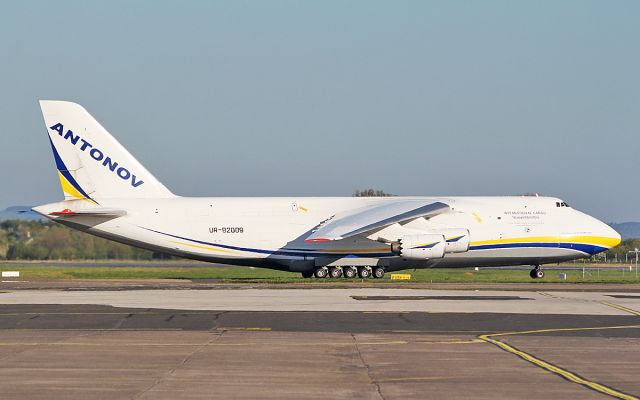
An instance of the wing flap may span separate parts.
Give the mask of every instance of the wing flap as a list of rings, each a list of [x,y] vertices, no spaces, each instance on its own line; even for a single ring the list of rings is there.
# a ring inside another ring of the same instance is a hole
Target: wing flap
[[[326,241],[339,240],[378,229],[397,223],[407,222],[422,217],[429,218],[449,211],[450,207],[446,203],[415,200],[400,200],[387,202],[355,211],[346,215],[335,218],[322,225],[305,240],[307,242],[322,242]]]

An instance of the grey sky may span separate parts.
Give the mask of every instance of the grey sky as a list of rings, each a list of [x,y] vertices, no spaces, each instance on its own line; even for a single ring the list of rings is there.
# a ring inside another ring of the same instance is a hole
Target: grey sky
[[[640,220],[637,155],[640,150],[640,1],[484,1],[480,2],[322,1],[134,2],[11,2],[4,4],[0,20],[0,120],[2,124],[0,151],[0,208],[16,204],[37,204],[60,200],[61,194],[37,99],[63,99],[81,103],[175,194],[200,196],[349,195],[357,188],[375,187],[400,195],[501,195],[535,192],[563,197],[568,203],[607,221]]]

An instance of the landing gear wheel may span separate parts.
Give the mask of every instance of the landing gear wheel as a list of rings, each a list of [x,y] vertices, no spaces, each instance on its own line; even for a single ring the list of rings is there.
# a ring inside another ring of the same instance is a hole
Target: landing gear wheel
[[[342,268],[338,267],[333,267],[329,269],[329,276],[332,278],[341,278],[343,274]]]
[[[530,277],[533,279],[540,279],[544,278],[544,271],[539,267],[541,266],[535,266],[530,272]]]
[[[371,269],[368,267],[359,267],[358,270],[358,276],[363,279],[369,278],[371,275]]]
[[[307,272],[303,272],[301,273],[303,278],[311,278],[313,275],[313,271],[309,271]]]
[[[327,267],[319,267],[321,268],[317,268],[314,272],[314,276],[317,278],[326,278],[328,274],[328,270]]]
[[[344,277],[350,279],[355,278],[357,274],[358,273],[356,268],[354,267],[345,267],[343,270]]]
[[[383,267],[375,267],[373,270],[373,277],[377,279],[380,279],[384,277],[385,271]]]

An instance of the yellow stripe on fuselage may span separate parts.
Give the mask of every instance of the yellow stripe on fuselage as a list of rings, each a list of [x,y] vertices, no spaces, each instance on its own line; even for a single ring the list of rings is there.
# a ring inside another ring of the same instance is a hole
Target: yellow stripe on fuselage
[[[188,243],[176,241],[171,241],[171,243],[173,243],[200,249],[208,250],[226,253],[237,254],[237,252],[232,250],[230,250],[214,247],[199,245]]]
[[[480,241],[473,242],[469,245],[476,246],[498,244],[523,243],[576,243],[600,246],[609,248],[614,247],[620,243],[620,240],[616,238],[595,236],[540,236],[538,237],[529,237],[511,238]]]

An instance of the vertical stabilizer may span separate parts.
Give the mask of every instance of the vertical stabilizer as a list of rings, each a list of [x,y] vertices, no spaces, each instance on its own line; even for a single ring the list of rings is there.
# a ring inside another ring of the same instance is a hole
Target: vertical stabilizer
[[[175,196],[143,166],[103,127],[81,106],[71,102],[42,100],[40,103],[61,184],[66,200],[80,199],[95,203],[104,198],[162,198]]]

